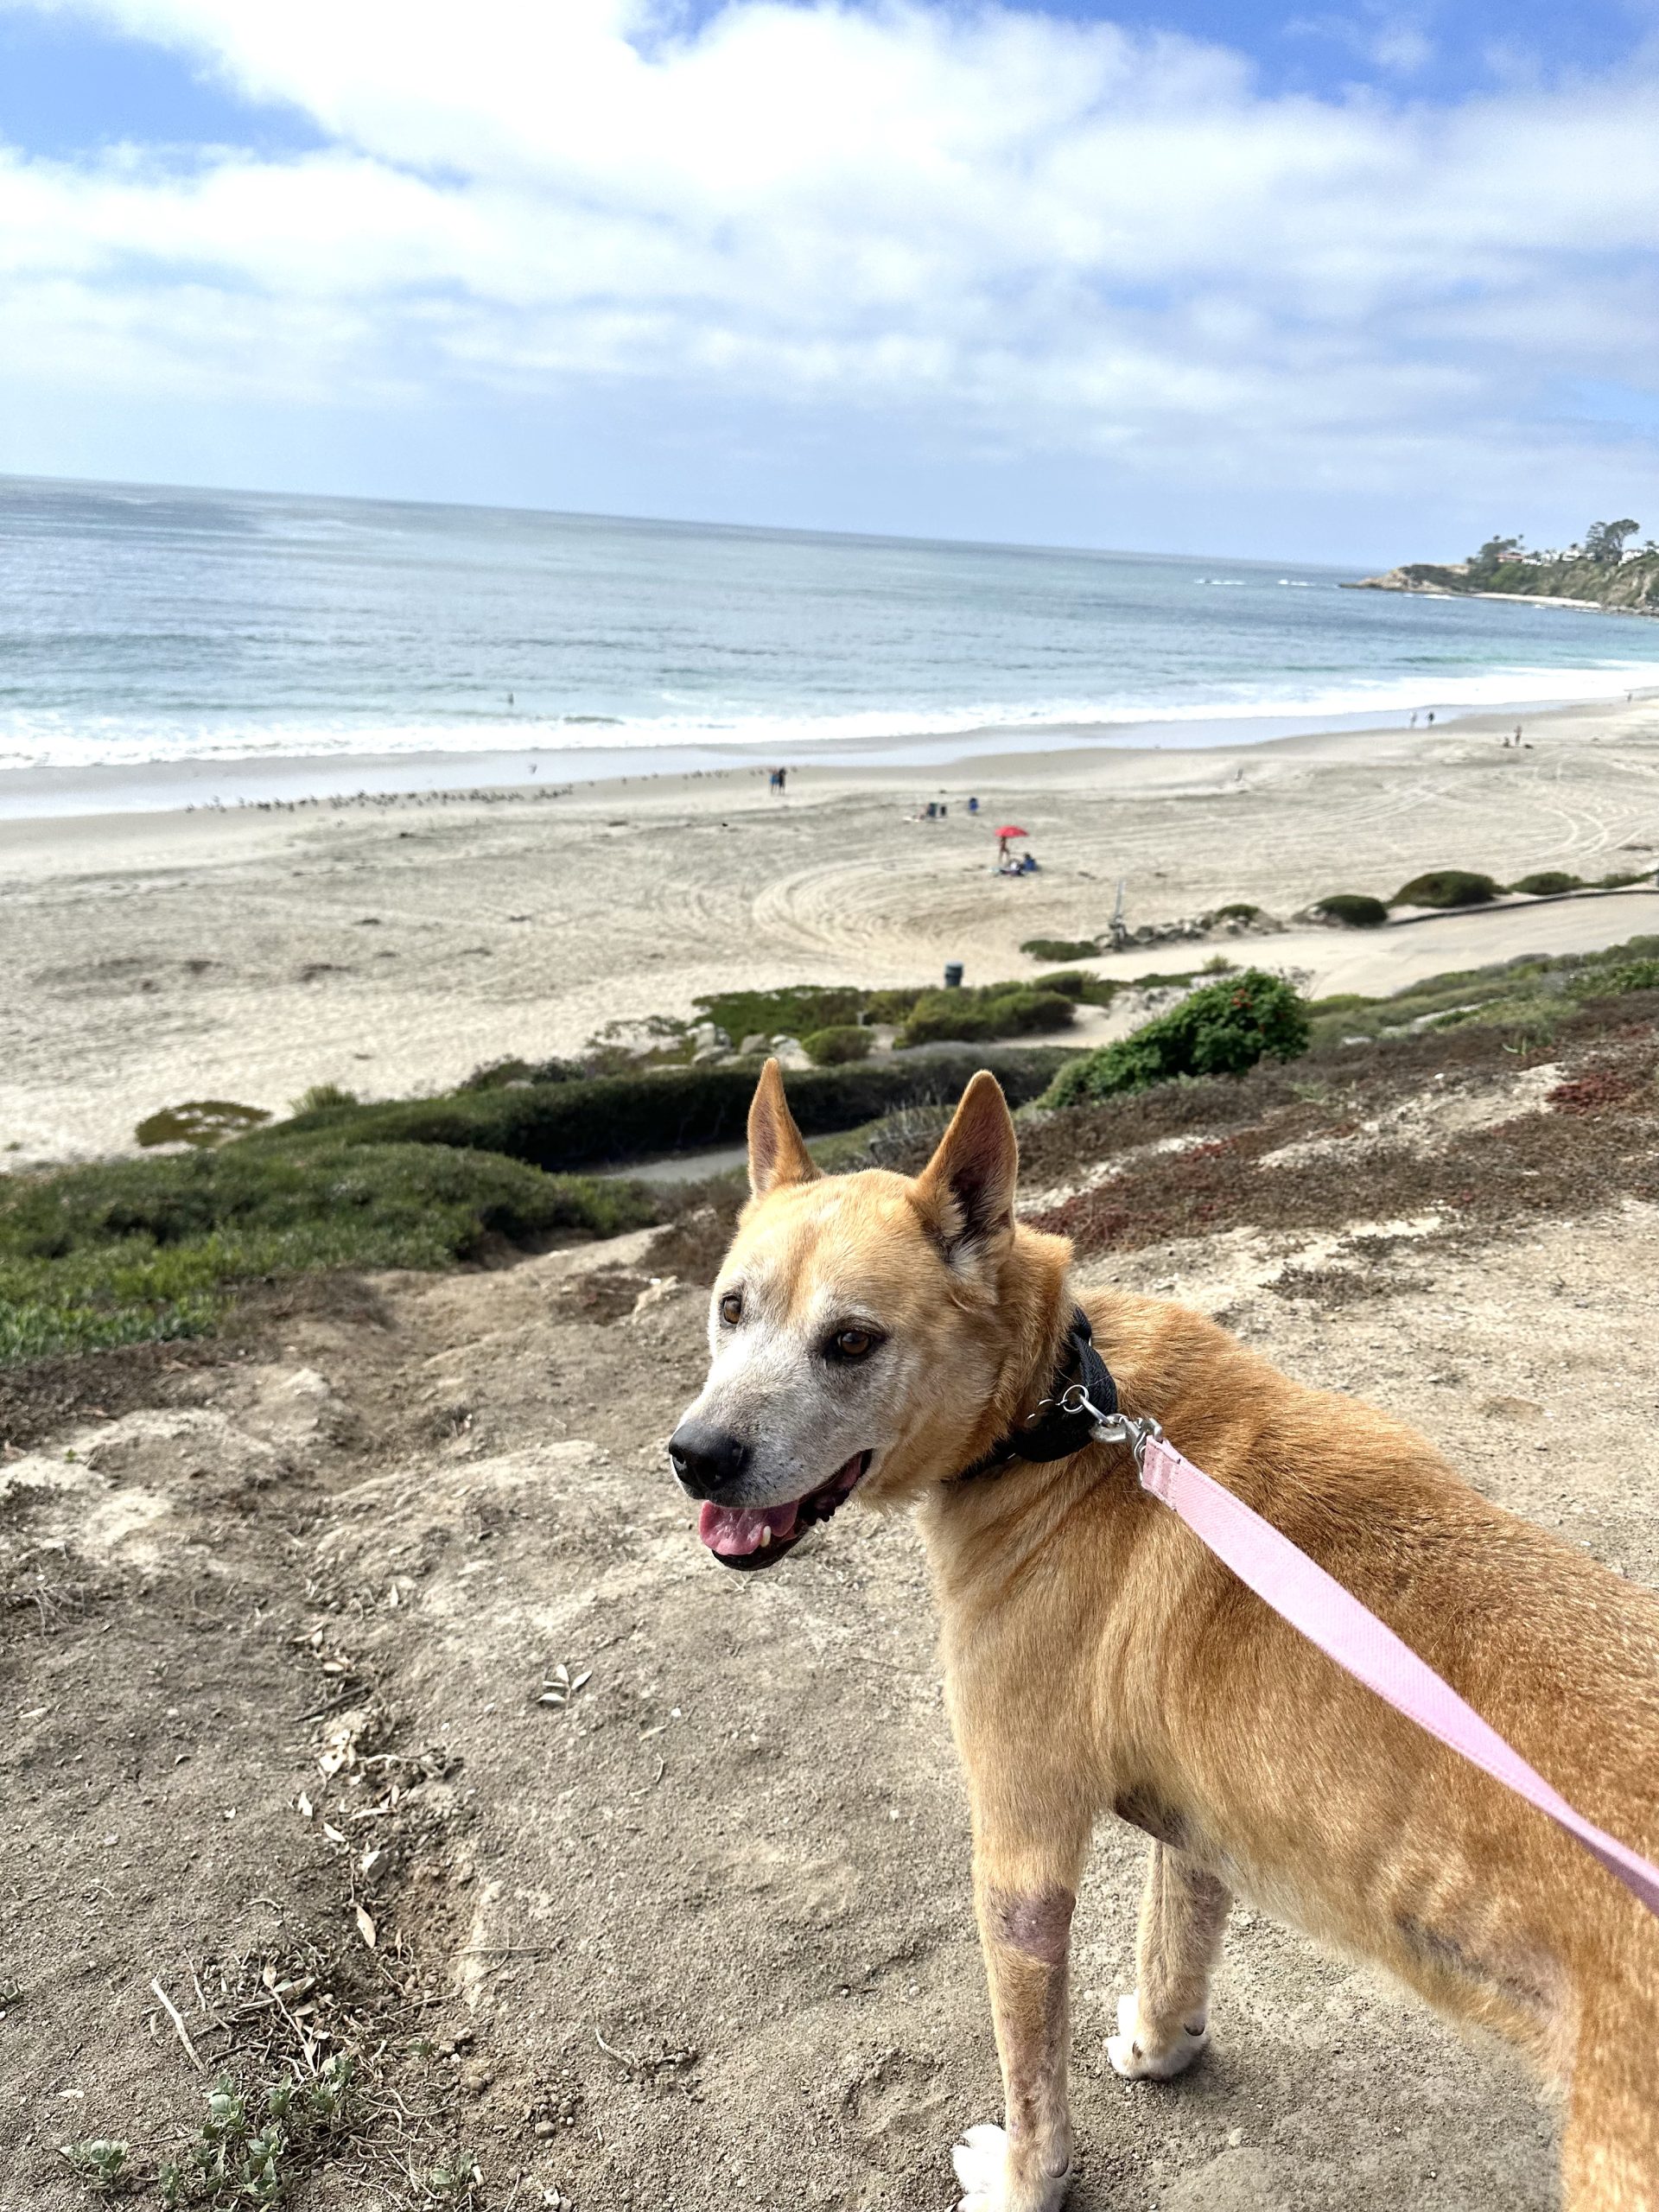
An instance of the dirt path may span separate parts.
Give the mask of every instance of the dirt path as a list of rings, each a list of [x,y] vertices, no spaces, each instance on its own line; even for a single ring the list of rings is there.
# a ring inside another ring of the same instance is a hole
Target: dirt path
[[[160,1985],[209,2073],[228,2050],[245,2072],[355,2049],[364,2066],[359,2107],[295,2201],[323,2210],[467,2202],[449,2177],[480,2163],[483,2206],[945,2211],[951,2137],[995,2109],[995,2070],[969,1909],[964,1808],[942,1714],[923,1566],[908,1527],[847,1516],[772,1577],[723,1576],[704,1556],[662,1464],[661,1440],[701,1373],[703,1293],[659,1276],[650,1232],[480,1274],[390,1280],[259,1319],[245,1344],[121,1371],[119,1402],[13,1444],[0,1467],[8,1862],[0,1898],[0,2212],[63,2212],[86,2201],[54,2146],[116,2135],[153,2160],[196,2124],[203,2084],[156,1991]],[[1249,1228],[1146,1249],[1086,1272],[1200,1304],[1300,1376],[1371,1396],[1432,1430],[1479,1485],[1644,1580],[1659,1583],[1659,1208],[1633,1202],[1470,1243],[1455,1224],[1377,1247],[1358,1175],[1352,1217],[1295,1234]],[[1106,2068],[1103,2044],[1128,1974],[1142,1841],[1112,1823],[1101,1833],[1077,1929],[1076,2028],[1082,2212],[1452,2212],[1552,2206],[1551,2119],[1505,2060],[1463,2047],[1412,2004],[1245,1910],[1230,1925],[1212,2056],[1182,2085],[1125,2087]],[[1503,1103],[1434,1088],[1411,1129],[1539,1109],[1537,1085]]]

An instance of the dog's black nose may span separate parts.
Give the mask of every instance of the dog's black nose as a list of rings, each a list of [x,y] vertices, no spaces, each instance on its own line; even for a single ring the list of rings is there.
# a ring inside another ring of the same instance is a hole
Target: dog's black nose
[[[683,1489],[695,1498],[716,1500],[745,1473],[750,1457],[749,1446],[738,1438],[709,1422],[691,1419],[682,1423],[669,1440],[668,1449],[671,1465]]]

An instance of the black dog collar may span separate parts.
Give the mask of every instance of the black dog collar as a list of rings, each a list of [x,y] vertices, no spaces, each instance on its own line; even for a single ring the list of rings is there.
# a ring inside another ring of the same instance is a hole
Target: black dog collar
[[[991,1449],[951,1479],[964,1482],[998,1471],[1013,1459],[1044,1464],[1071,1456],[1090,1443],[1102,1420],[1113,1418],[1118,1412],[1118,1393],[1112,1376],[1093,1344],[1090,1320],[1081,1307],[1075,1307],[1065,1342],[1065,1349],[1047,1393],[1032,1420],[999,1440]]]

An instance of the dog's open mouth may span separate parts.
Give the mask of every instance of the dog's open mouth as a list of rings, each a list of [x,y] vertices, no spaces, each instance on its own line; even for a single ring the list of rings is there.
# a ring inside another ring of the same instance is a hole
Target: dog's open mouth
[[[701,1540],[723,1565],[740,1570],[753,1570],[774,1565],[817,1523],[829,1520],[846,1500],[867,1471],[873,1455],[868,1451],[854,1455],[828,1483],[799,1499],[766,1508],[733,1508],[706,1501],[701,1507],[698,1532]]]

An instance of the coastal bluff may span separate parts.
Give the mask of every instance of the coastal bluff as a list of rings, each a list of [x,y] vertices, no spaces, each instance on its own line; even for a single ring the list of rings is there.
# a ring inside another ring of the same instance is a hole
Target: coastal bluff
[[[1413,562],[1344,586],[1346,589],[1402,592],[1427,596],[1541,601],[1572,607],[1659,616],[1659,548],[1651,544],[1623,556],[1575,548],[1558,556],[1527,553],[1516,542],[1499,540],[1463,563],[1444,564]]]

